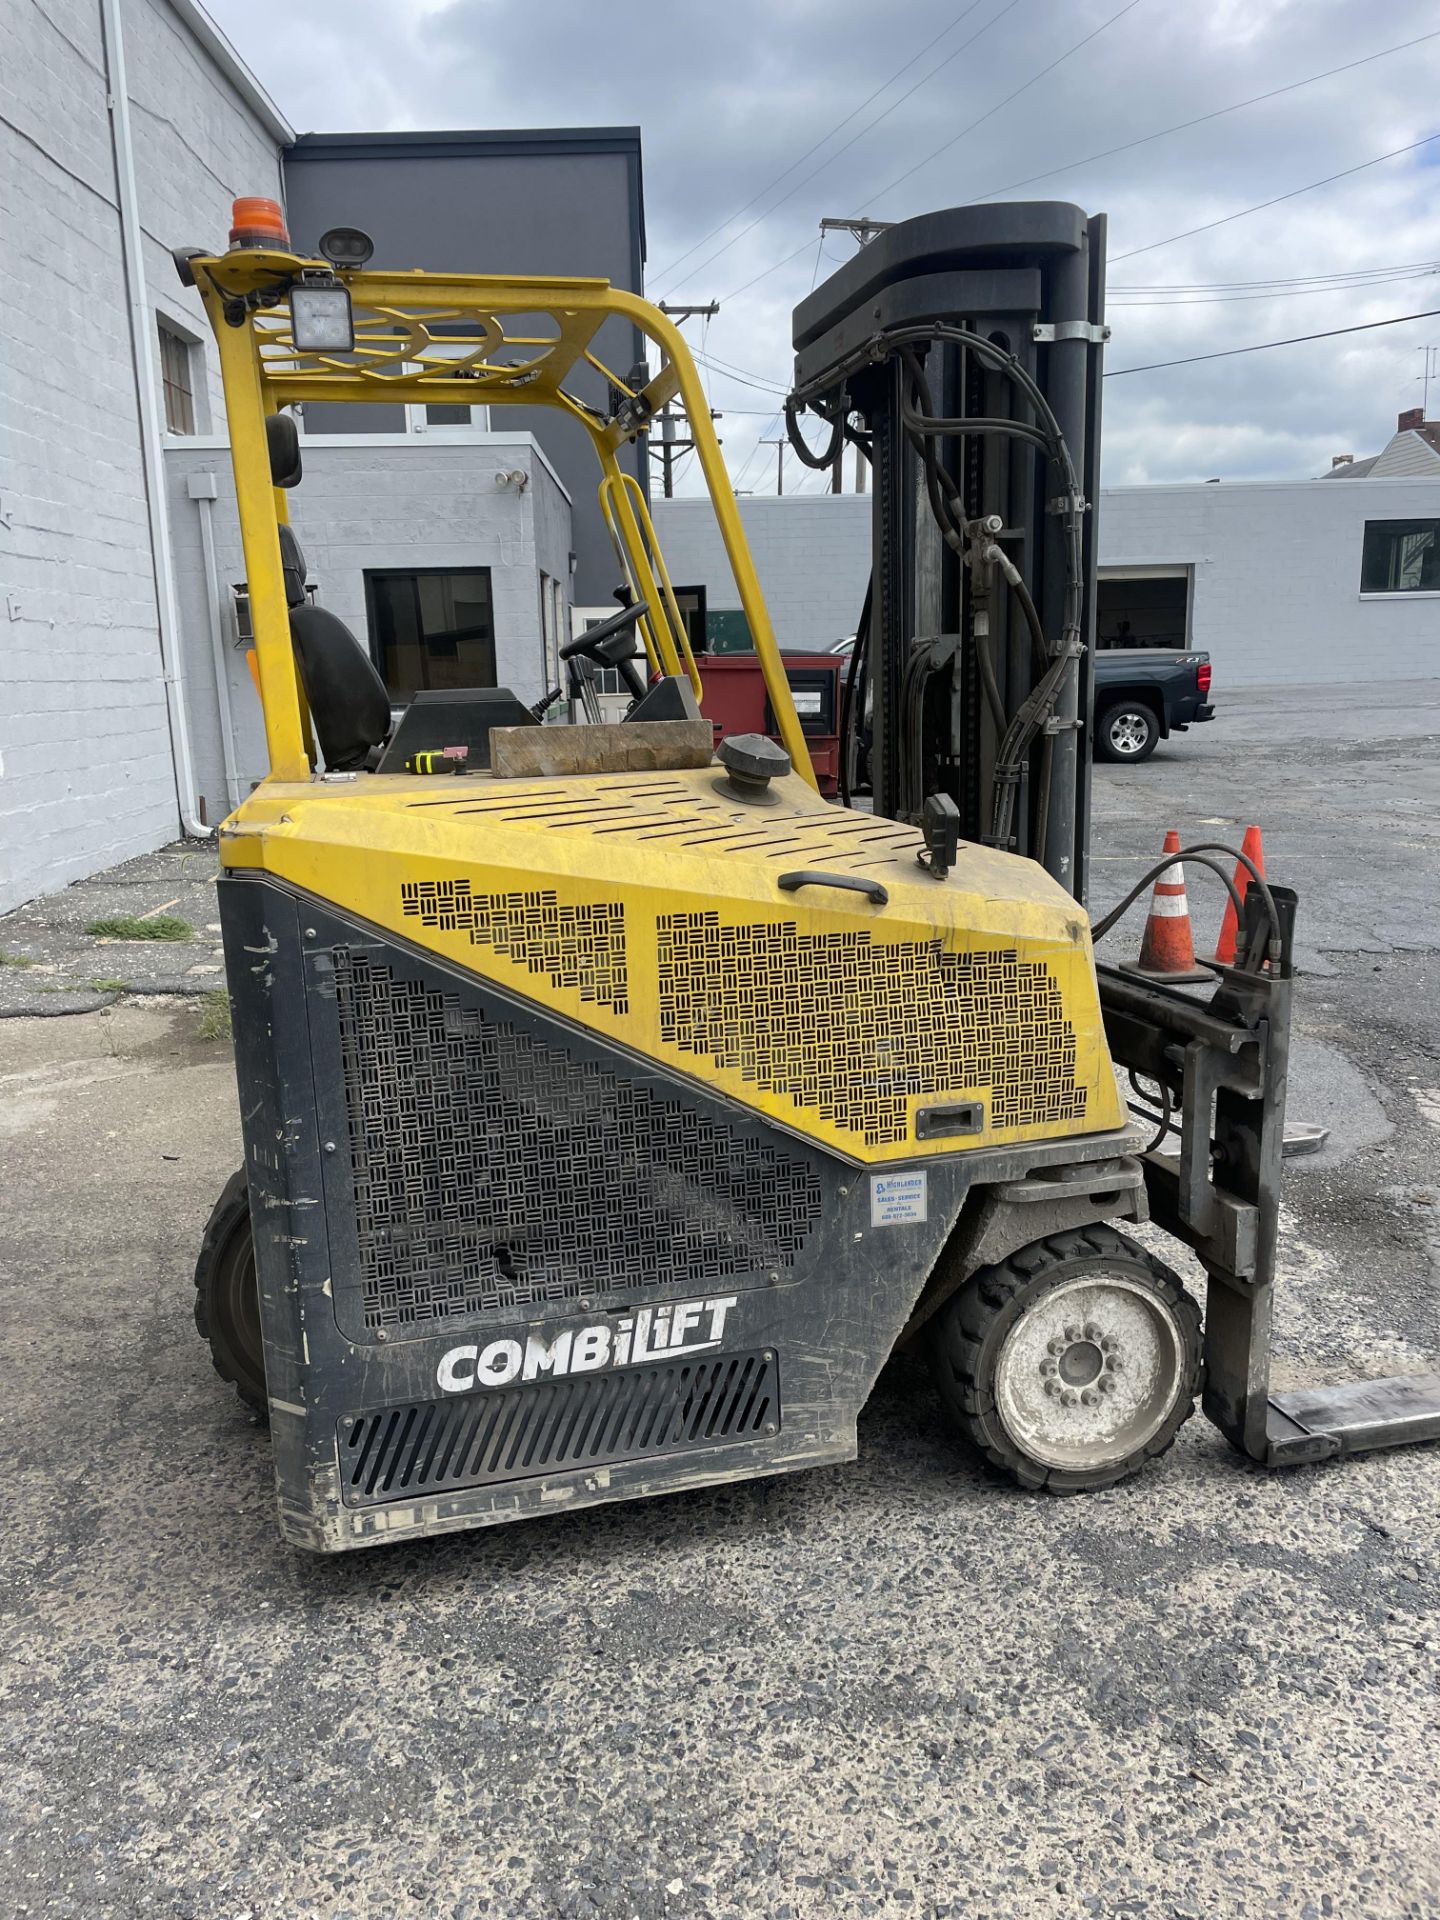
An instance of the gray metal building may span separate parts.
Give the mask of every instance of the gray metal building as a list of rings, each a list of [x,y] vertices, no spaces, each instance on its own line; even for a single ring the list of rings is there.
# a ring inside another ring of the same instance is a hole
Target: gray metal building
[[[376,242],[374,265],[524,276],[597,277],[637,294],[642,291],[645,247],[640,129],[622,127],[524,131],[303,135],[284,154],[286,205],[292,238],[300,248],[310,248],[327,227],[344,224],[362,227]],[[599,471],[583,427],[552,410],[505,407],[492,424],[534,433],[575,504],[574,601],[604,603],[617,581],[616,563],[594,500]],[[354,417],[362,409],[310,406],[304,426],[307,436],[336,431],[405,432],[404,408],[366,406],[363,430]],[[644,353],[643,335],[616,322],[603,329],[596,344],[599,357],[622,376]],[[604,406],[607,386],[599,374],[582,363],[567,384],[582,398]],[[640,453],[632,447],[622,457],[644,486],[648,480]]]

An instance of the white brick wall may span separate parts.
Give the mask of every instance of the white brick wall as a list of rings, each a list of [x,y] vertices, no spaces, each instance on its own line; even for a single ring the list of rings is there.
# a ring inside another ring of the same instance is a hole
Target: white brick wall
[[[4,326],[0,330],[0,911],[163,842],[179,829],[161,662],[99,11],[95,0],[9,0],[0,15],[0,203],[6,208]],[[199,303],[178,286],[168,248],[224,238],[229,199],[239,191],[277,191],[277,150],[163,0],[125,0],[124,25],[150,300],[200,336]],[[153,326],[146,347],[158,385],[158,348]]]
[[[363,643],[367,636],[364,571],[379,568],[491,568],[498,679],[528,703],[539,698],[544,688],[538,579],[542,570],[566,586],[565,634],[569,631],[568,555],[571,545],[570,503],[528,435],[475,443],[383,440],[355,446],[328,437],[303,443],[304,480],[289,496],[291,518],[321,603],[342,618]],[[174,442],[165,455],[186,678],[191,691],[197,782],[212,821],[224,816],[224,778],[197,504],[188,497],[191,473],[214,473],[219,490],[213,514],[239,772],[246,789],[267,770],[262,717],[242,652],[233,645],[229,584],[244,577],[228,448]],[[520,469],[531,476],[524,492],[495,487],[495,472]]]
[[[1273,484],[1158,486],[1102,490],[1098,509],[1100,566],[1193,568],[1192,644],[1212,652],[1216,686],[1394,681],[1440,676],[1440,595],[1361,596],[1359,582],[1365,520],[1440,516],[1440,483],[1433,479],[1371,479]],[[869,569],[871,501],[866,496],[745,497],[739,507],[781,646],[815,648],[853,630]],[[707,588],[710,609],[736,608],[739,603],[708,500],[659,500],[652,509],[673,581]]]
[[[781,649],[818,650],[855,631],[870,567],[870,499],[866,496],[746,496],[739,504],[752,555]],[[709,499],[657,499],[650,506],[672,582],[677,586],[705,586],[710,611],[736,609],[741,605]]]
[[[1399,681],[1440,676],[1440,595],[1361,596],[1359,579],[1365,520],[1440,516],[1440,483],[1434,480],[1378,480],[1367,478],[1274,484],[1159,486],[1104,490],[1100,504],[1099,546],[1101,566],[1186,565],[1193,568],[1192,643],[1211,652],[1218,695],[1228,686]]]

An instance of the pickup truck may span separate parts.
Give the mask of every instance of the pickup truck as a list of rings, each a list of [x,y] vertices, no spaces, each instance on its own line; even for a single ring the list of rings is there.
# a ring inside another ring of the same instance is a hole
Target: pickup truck
[[[1104,761],[1134,764],[1149,758],[1162,738],[1214,717],[1214,706],[1209,700],[1212,670],[1208,652],[1152,648],[1127,649],[1099,648],[1093,654],[1094,715],[1093,758]],[[868,789],[869,707],[858,746],[855,791]],[[848,657],[853,649],[854,635],[831,644],[829,653]]]
[[[1098,760],[1131,764],[1145,760],[1154,752],[1159,740],[1215,716],[1209,699],[1212,671],[1208,653],[1160,648],[1121,649],[1099,648],[1093,655],[1094,712],[1093,757]]]

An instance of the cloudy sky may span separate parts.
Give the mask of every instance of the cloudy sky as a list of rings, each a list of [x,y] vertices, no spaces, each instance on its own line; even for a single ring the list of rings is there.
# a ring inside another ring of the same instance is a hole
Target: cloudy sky
[[[1440,131],[1440,17],[1429,0],[893,0],[586,0],[208,0],[218,22],[297,129],[326,131],[640,123],[643,131],[651,297],[723,303],[704,340],[707,355],[742,374],[708,373],[732,472],[744,486],[773,486],[773,456],[754,451],[790,378],[790,309],[853,248],[843,235],[818,243],[820,215],[898,218],[978,198],[1065,198],[1110,215],[1111,370],[1440,308],[1440,142],[1365,166]],[[1300,477],[1322,470],[1335,452],[1374,453],[1401,409],[1420,403],[1425,345],[1440,344],[1440,317],[1372,332],[1108,381],[1103,452],[1107,483]],[[1283,88],[1287,92],[1155,139],[1145,137]]]

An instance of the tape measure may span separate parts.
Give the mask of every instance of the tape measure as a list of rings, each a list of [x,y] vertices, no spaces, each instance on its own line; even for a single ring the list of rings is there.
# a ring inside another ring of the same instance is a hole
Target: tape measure
[[[469,749],[468,745],[458,745],[441,749],[419,752],[406,759],[404,764],[405,772],[418,775],[455,774],[465,772]]]

